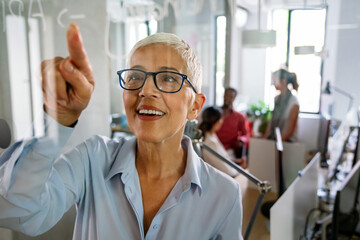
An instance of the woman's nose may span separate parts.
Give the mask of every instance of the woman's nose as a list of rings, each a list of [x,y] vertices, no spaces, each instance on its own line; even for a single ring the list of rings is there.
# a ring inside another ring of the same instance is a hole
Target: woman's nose
[[[139,95],[142,96],[157,96],[155,95],[159,93],[159,91],[156,86],[154,80],[154,76],[150,75],[149,74],[145,80],[143,87],[140,90]]]

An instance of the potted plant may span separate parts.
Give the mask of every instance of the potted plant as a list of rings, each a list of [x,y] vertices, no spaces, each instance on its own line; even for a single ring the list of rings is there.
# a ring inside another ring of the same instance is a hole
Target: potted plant
[[[262,101],[260,101],[256,104],[252,104],[246,113],[248,118],[251,123],[252,132],[254,137],[259,137],[263,136],[266,130],[268,122],[270,121],[271,117],[271,110],[270,110],[268,105],[267,105]]]

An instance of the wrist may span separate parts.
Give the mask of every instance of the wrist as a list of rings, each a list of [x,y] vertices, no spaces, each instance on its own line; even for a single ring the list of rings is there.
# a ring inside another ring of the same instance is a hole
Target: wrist
[[[77,119],[74,123],[66,127],[73,128],[77,125],[78,121]]]
[[[46,113],[60,124],[66,127],[69,127],[74,128],[76,125],[80,116],[80,113],[71,113],[69,112],[63,113],[60,111],[51,111],[51,109],[47,108],[45,104],[43,106],[44,110]]]

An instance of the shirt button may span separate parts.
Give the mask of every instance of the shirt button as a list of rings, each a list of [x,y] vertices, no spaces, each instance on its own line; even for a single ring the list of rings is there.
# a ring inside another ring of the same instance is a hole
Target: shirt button
[[[156,223],[153,227],[154,230],[157,230],[159,227],[158,223],[157,225]]]

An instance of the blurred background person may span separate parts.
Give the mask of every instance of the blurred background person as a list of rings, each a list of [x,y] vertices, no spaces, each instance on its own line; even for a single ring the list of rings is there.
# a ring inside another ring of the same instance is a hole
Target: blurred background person
[[[292,89],[297,91],[299,86],[296,74],[288,71],[284,69],[279,69],[272,74],[272,83],[276,89],[281,93],[275,97],[275,102],[274,109],[272,113],[272,118],[268,125],[264,138],[272,139],[275,140],[275,128],[279,126],[282,138],[282,141],[295,142],[298,140],[298,135],[297,126],[299,110],[299,102],[296,96],[293,95],[291,91]]]
[[[235,156],[229,154],[224,147],[216,135],[216,131],[220,128],[223,123],[222,114],[220,109],[216,107],[209,107],[204,109],[201,116],[202,120],[198,128],[202,131],[203,142],[218,153],[224,157],[235,162],[245,168],[245,160],[240,158],[236,158]],[[214,167],[227,174],[235,178],[239,173],[232,167],[218,158],[208,151],[204,150],[206,151],[202,151],[202,155],[204,160],[205,161]]]
[[[223,123],[220,128],[216,133],[219,139],[227,151],[233,152],[233,154],[238,158],[243,158],[246,154],[246,147],[249,141],[249,132],[246,126],[246,117],[242,113],[235,111],[233,107],[233,103],[236,98],[237,94],[237,90],[230,87],[226,87],[224,94],[224,102],[222,107],[222,111]]]

